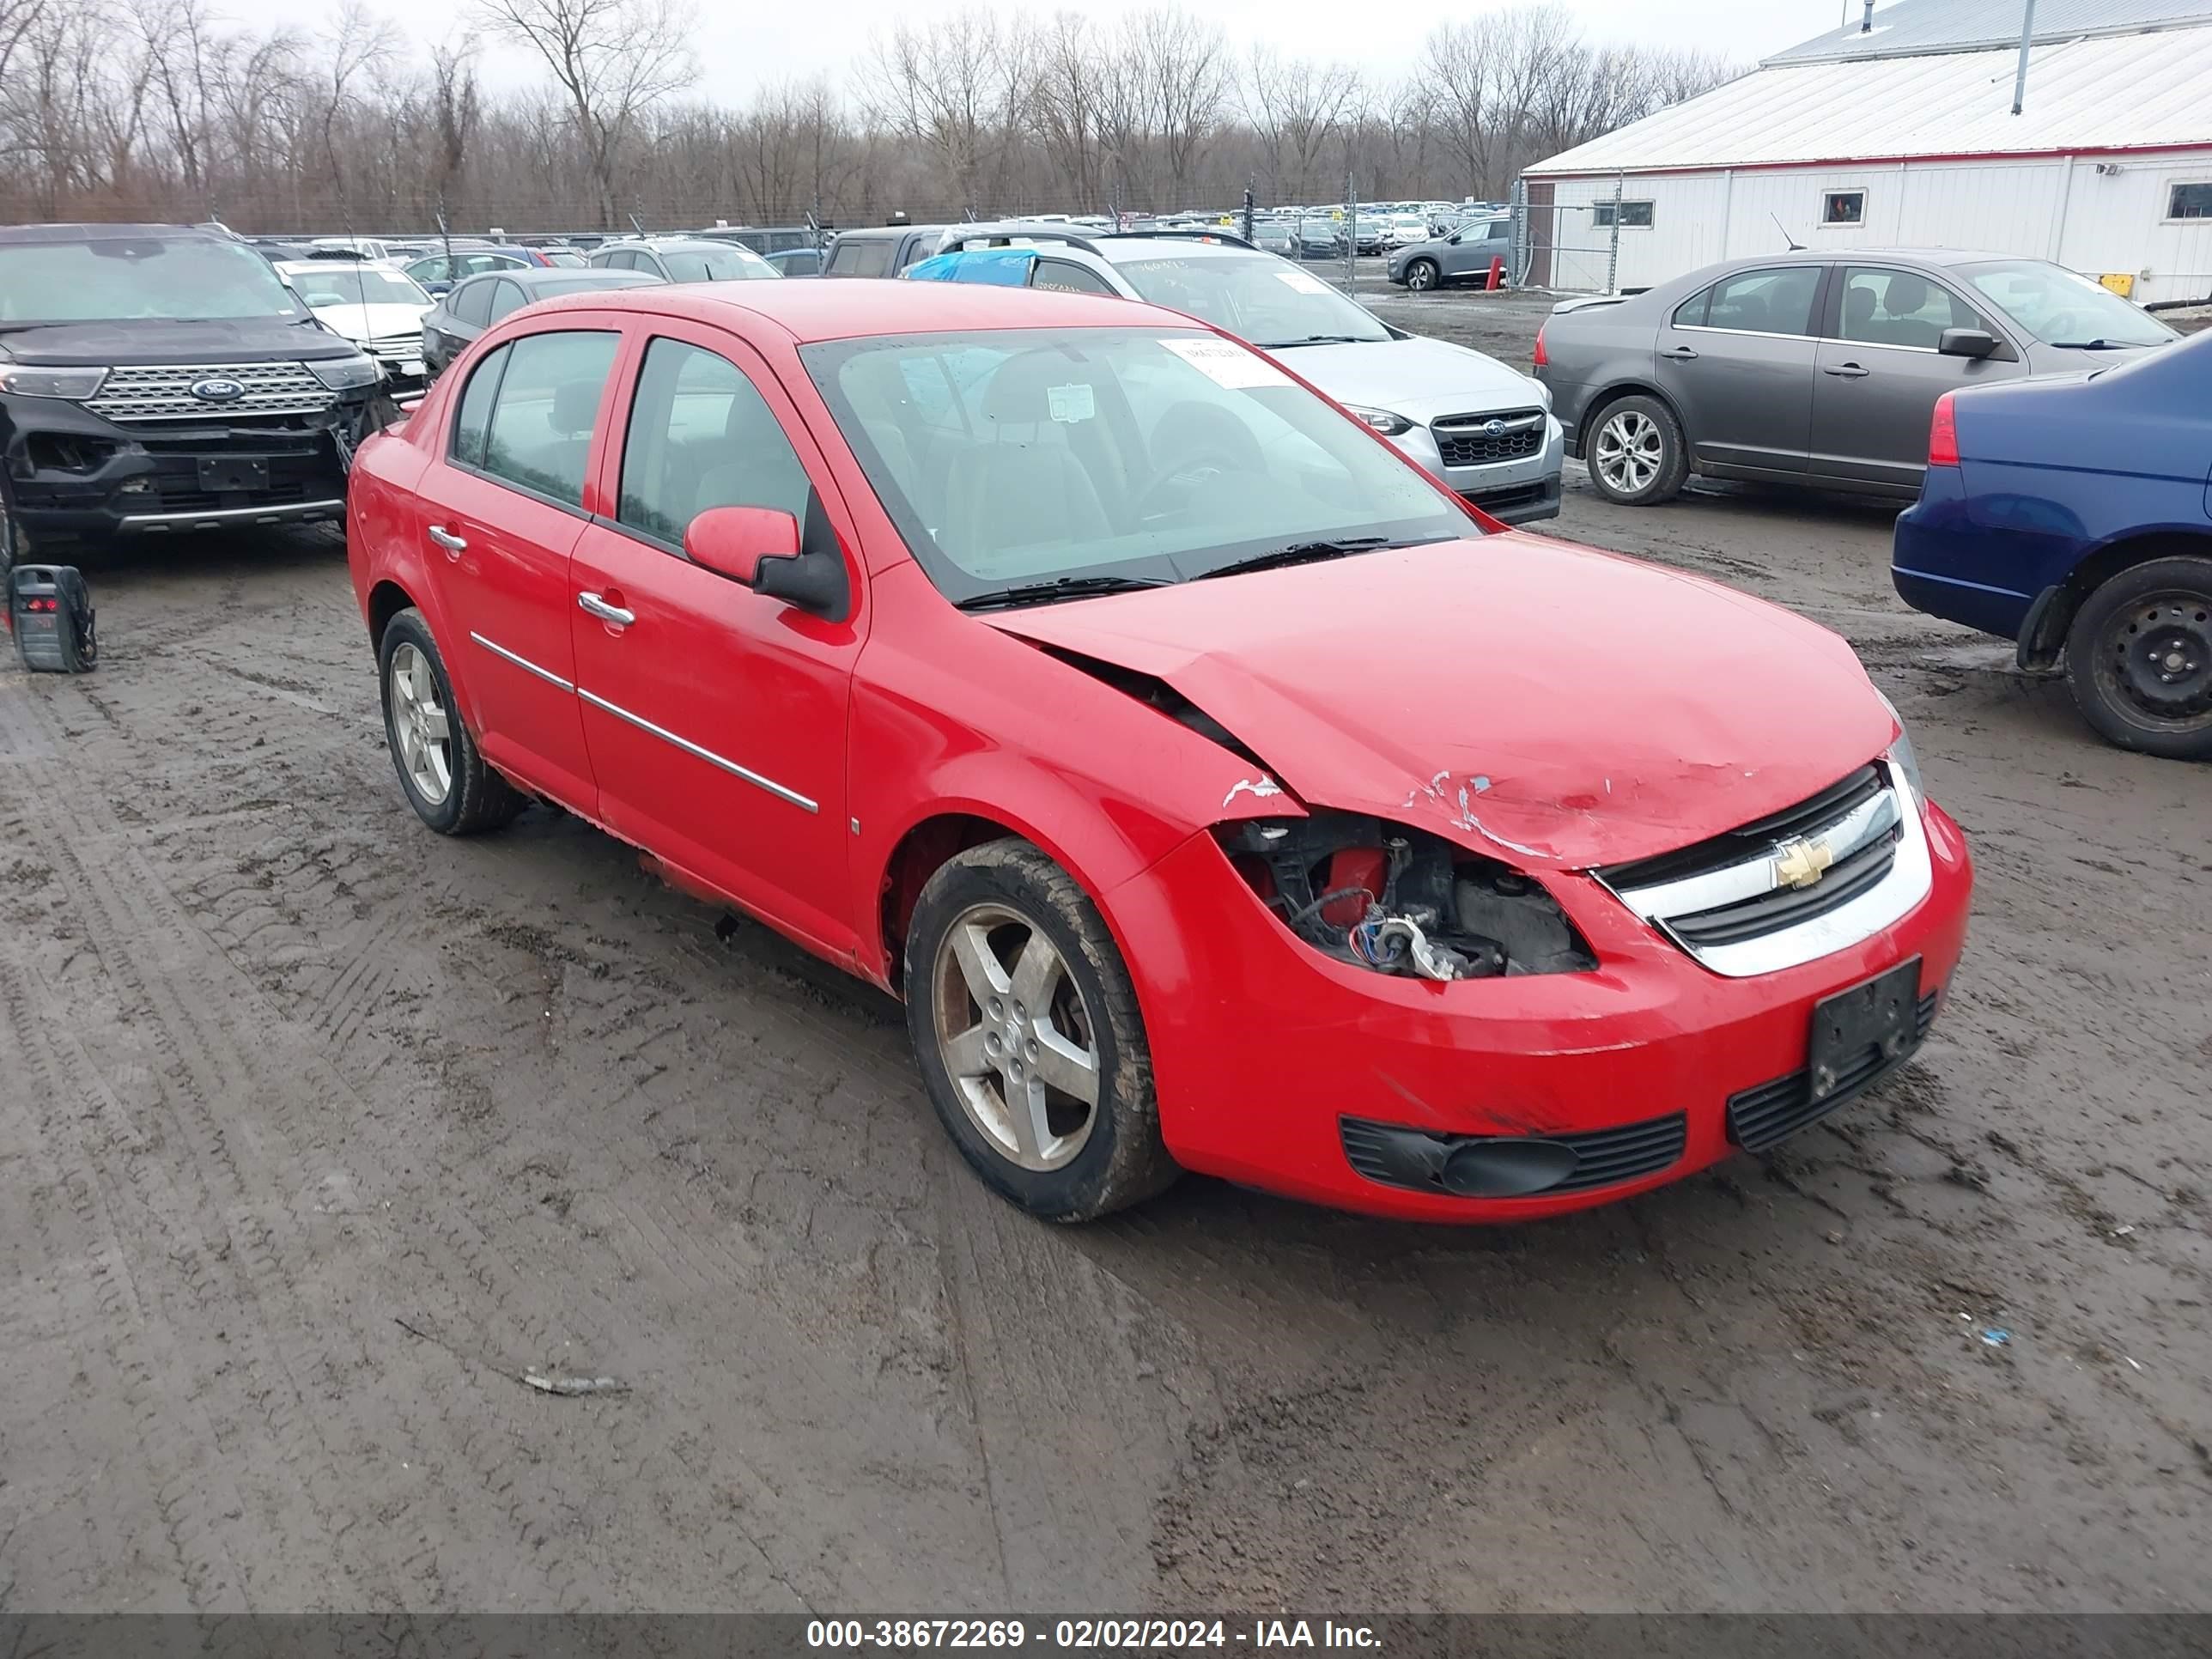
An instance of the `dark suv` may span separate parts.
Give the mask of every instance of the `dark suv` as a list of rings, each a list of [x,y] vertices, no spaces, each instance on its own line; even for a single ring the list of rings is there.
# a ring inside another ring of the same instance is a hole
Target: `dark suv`
[[[374,362],[319,322],[258,252],[223,234],[169,225],[61,225],[0,227],[0,566],[23,559],[27,544],[83,537],[340,518],[352,449],[371,423],[380,374]]]

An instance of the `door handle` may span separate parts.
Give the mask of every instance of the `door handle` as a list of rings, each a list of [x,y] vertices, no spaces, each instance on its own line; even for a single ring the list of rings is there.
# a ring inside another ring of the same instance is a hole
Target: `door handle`
[[[1865,378],[1871,372],[1856,362],[1847,362],[1843,364],[1823,366],[1822,372],[1826,374],[1840,378],[1850,379]]]
[[[447,551],[449,556],[456,556],[466,549],[467,542],[464,538],[451,532],[441,526],[433,525],[428,528],[428,537],[433,543]]]
[[[1694,361],[1699,355],[1693,348],[1686,345],[1678,345],[1658,354],[1662,358],[1673,361]]]
[[[617,627],[627,627],[635,621],[633,611],[609,603],[599,592],[579,592],[577,599],[580,609],[598,618]]]

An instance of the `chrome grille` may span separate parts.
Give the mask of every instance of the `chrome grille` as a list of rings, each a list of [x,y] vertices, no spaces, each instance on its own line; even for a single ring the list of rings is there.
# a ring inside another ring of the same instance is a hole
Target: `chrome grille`
[[[138,366],[117,367],[110,371],[97,394],[82,406],[106,419],[123,422],[184,419],[220,421],[246,416],[321,414],[334,404],[337,396],[302,363],[278,363]],[[195,382],[212,378],[233,380],[246,388],[242,397],[225,402],[211,402],[194,397],[189,389]]]
[[[1679,851],[1595,872],[1626,904],[1711,970],[1731,977],[1750,976],[1802,963],[1859,941],[1896,921],[1924,897],[1931,884],[1930,861],[1917,804],[1907,782],[1886,763],[1870,763],[1792,808]]]
[[[1462,414],[1440,417],[1430,424],[1444,465],[1454,467],[1485,465],[1529,458],[1541,453],[1545,437],[1545,416],[1541,410],[1522,410],[1498,414]],[[1500,428],[1494,434],[1488,429],[1493,423]]]

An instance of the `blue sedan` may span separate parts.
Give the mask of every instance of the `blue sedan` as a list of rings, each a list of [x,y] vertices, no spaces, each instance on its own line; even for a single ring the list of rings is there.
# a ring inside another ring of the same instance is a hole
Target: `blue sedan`
[[[2106,738],[2120,745],[2168,758],[2212,760],[2212,331],[2106,369],[2059,379],[2014,382],[1948,392],[1936,404],[1920,500],[1898,520],[1892,565],[1895,588],[1912,607],[2017,641],[2020,665],[2031,672],[2063,668],[2082,716]]]

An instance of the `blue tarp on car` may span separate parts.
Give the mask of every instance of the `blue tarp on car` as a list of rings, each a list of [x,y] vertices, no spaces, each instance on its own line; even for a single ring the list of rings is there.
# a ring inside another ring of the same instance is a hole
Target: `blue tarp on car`
[[[908,268],[904,276],[912,280],[963,283],[1017,287],[1026,286],[1036,256],[1034,247],[1000,247],[947,252],[923,260]]]

